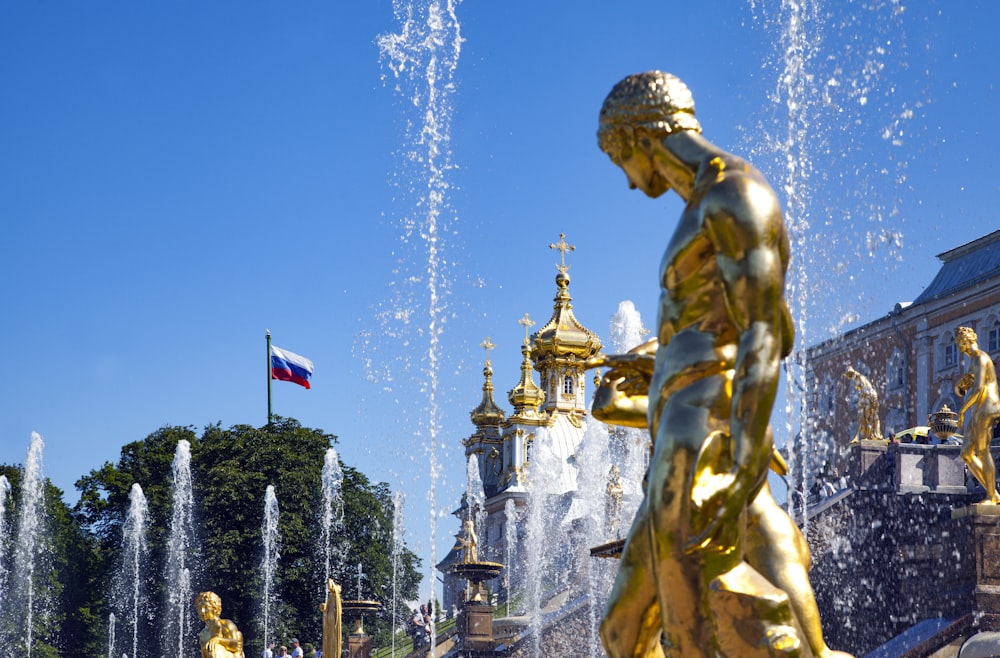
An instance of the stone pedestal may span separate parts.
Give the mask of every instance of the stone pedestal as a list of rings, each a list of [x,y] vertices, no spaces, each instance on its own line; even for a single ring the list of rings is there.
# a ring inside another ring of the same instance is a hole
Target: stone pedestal
[[[372,639],[370,635],[364,634],[352,634],[348,636],[347,643],[348,654],[349,658],[370,658],[372,651]]]
[[[952,515],[954,519],[964,519],[973,527],[975,571],[974,604],[976,612],[988,615],[1000,615],[1000,506],[973,504],[966,507],[954,509]]]
[[[492,623],[493,615],[493,606],[482,602],[474,602],[470,601],[464,605],[459,623],[462,640],[462,647],[469,652],[493,652],[494,644]]]

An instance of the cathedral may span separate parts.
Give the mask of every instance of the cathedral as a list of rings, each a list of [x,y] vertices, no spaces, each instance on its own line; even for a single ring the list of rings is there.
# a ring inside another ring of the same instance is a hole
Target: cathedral
[[[567,493],[577,489],[576,455],[584,436],[588,405],[585,362],[602,349],[601,339],[576,319],[569,290],[570,279],[565,261],[566,252],[573,249],[560,234],[560,241],[549,246],[561,252],[552,316],[540,329],[530,334],[533,323],[527,314],[518,322],[524,326],[525,335],[521,347],[520,379],[508,393],[511,412],[507,413],[495,402],[492,365],[488,355],[493,346],[488,337],[482,346],[487,350],[481,401],[470,413],[474,431],[463,442],[467,459],[475,458],[484,498],[471,504],[485,508],[477,510],[478,559],[506,563],[508,538],[524,536],[524,523],[533,446],[540,432],[546,432],[557,467],[546,473],[546,492]],[[466,581],[452,574],[451,566],[462,559],[461,546],[457,545],[437,566],[444,576],[443,607],[447,612],[463,602]],[[515,574],[506,574],[489,585],[494,593],[501,591]],[[467,499],[458,514],[466,515]]]

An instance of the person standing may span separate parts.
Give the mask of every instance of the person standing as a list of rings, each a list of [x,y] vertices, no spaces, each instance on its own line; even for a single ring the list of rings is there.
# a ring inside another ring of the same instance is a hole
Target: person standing
[[[261,658],[274,658],[273,653],[274,645],[274,641],[268,643],[266,647],[262,650]]]
[[[299,642],[296,638],[292,638],[290,642],[292,646],[291,655],[292,658],[303,658],[303,651],[300,646]]]

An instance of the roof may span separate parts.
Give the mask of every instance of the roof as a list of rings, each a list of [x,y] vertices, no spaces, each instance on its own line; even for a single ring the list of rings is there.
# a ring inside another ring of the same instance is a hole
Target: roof
[[[943,265],[929,286],[914,300],[914,304],[919,304],[943,297],[951,293],[1000,275],[1000,229],[966,244],[938,255]]]

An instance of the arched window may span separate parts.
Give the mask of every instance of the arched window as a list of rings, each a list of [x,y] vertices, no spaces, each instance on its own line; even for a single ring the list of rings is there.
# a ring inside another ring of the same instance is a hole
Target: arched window
[[[949,331],[941,335],[938,340],[938,355],[940,364],[938,369],[945,369],[957,366],[959,361],[958,357],[959,355],[953,331]]]
[[[886,382],[886,386],[888,390],[895,390],[903,387],[904,381],[904,359],[901,351],[897,347],[887,363]]]
[[[563,393],[569,395],[573,394],[574,390],[574,384],[573,377],[569,375],[565,375],[563,381]]]
[[[987,350],[990,354],[994,354],[1000,351],[1000,320],[991,316],[984,325],[987,329],[986,344]]]

